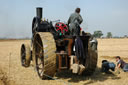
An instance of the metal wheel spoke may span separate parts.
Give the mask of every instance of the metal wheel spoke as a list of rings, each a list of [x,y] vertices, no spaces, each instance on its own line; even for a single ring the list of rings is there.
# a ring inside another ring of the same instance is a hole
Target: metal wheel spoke
[[[43,68],[40,73],[41,76],[43,76]]]
[[[43,69],[38,66],[42,65],[42,62],[38,64],[37,63],[37,67],[40,69]]]
[[[43,64],[42,57],[40,57],[42,53],[40,50],[39,53],[35,54],[39,56],[35,57],[37,58],[37,64],[36,62],[38,73],[38,74],[42,79],[43,75],[43,71],[44,73],[43,68]]]
[[[36,56],[41,59],[43,55],[43,54],[36,53]]]
[[[25,60],[23,60],[23,63],[25,63]]]
[[[37,66],[40,70],[41,69],[43,68],[42,64],[43,66],[42,58],[40,57],[38,57],[37,62]]]
[[[37,65],[39,66],[44,63],[42,63],[42,62]]]
[[[39,53],[40,54],[42,54],[42,50],[40,48]]]
[[[36,41],[37,45],[42,49],[44,48],[39,44],[40,43]]]
[[[38,66],[36,67],[40,70],[41,70],[43,69]]]
[[[40,67],[41,63],[38,64],[38,62],[36,66],[37,66],[37,69],[42,69],[42,67]]]
[[[22,56],[25,56],[25,53],[22,53]]]
[[[35,54],[38,56],[40,56],[40,54],[38,53]]]
[[[26,50],[22,48],[21,51],[25,51]]]

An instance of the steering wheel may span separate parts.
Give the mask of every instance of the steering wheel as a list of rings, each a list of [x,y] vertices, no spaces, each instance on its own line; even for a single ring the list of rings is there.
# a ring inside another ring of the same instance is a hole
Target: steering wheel
[[[68,28],[67,25],[61,22],[59,22],[55,24],[55,30],[60,33],[64,34],[64,33],[68,32]]]

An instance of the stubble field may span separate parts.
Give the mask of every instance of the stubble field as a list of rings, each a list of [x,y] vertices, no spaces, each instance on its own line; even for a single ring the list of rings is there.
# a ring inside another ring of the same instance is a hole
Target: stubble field
[[[57,73],[57,74],[54,78],[58,79],[56,80],[40,80],[38,77],[36,72],[32,66],[28,67],[30,68],[25,68],[21,66],[20,57],[20,47],[22,43],[30,43],[30,40],[0,40],[0,85],[128,85],[127,80],[128,82],[128,77],[127,79],[128,73],[121,72],[120,74],[116,74],[115,72],[112,72],[112,74],[105,74],[100,72],[101,65],[101,61],[104,59],[106,59],[115,63],[114,55],[115,56],[121,56],[127,63],[128,61],[128,40],[127,38],[125,39],[98,39],[98,64],[96,70],[92,76],[79,76],[72,74],[71,74],[67,71],[59,73]]]

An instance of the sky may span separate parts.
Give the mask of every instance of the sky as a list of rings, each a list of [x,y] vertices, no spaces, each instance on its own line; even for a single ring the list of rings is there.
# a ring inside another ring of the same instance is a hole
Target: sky
[[[36,16],[36,7],[43,7],[43,18],[47,19],[52,21],[60,19],[63,22],[67,22],[68,19],[71,13],[74,13],[75,8],[80,7],[81,9],[81,13],[80,13],[84,21],[83,22],[81,25],[81,26],[85,32],[89,32],[92,33],[97,30],[101,30],[104,34],[105,37],[107,32],[112,32],[113,36],[121,36],[128,35],[128,0],[0,0],[0,38],[22,38],[31,37],[32,33],[31,34],[32,25],[31,27],[32,23],[33,17]]]

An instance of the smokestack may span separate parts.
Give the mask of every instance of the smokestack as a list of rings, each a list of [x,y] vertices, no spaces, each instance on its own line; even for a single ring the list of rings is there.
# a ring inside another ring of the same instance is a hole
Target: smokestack
[[[43,8],[39,7],[36,8],[37,18],[38,16],[41,20],[42,16],[42,12]]]

